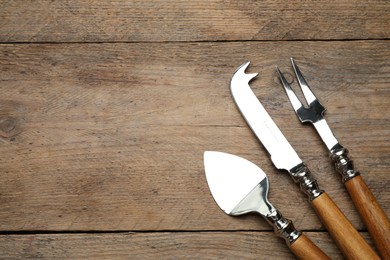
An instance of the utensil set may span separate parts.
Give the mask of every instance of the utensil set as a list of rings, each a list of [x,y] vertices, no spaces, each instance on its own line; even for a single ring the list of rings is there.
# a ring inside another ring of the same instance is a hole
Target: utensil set
[[[329,195],[321,189],[305,163],[300,158],[265,109],[250,87],[248,83],[258,75],[245,73],[250,61],[241,65],[232,76],[230,87],[232,96],[240,112],[255,135],[262,144],[269,154],[273,163],[277,169],[287,171],[294,181],[307,196],[310,203],[336,244],[347,259],[381,259],[367,243],[341,211]],[[273,226],[277,235],[284,238],[291,251],[300,259],[329,259],[324,252],[320,249],[301,232],[295,229],[292,222],[282,216],[267,199],[268,191],[268,179],[263,171],[251,162],[236,156],[220,152],[207,151],[204,155],[204,162],[207,181],[212,195],[219,207],[226,213],[230,215],[239,215],[251,212],[259,213]],[[324,117],[325,110],[308,85],[295,61],[291,59],[297,81],[307,102],[307,106],[303,105],[278,67],[276,68],[280,81],[284,88],[296,114],[302,123],[312,123],[328,149],[337,171],[341,174],[344,183],[381,256],[385,259],[390,259],[390,221],[359,173],[354,168],[352,160],[348,156],[348,151],[337,141]]]

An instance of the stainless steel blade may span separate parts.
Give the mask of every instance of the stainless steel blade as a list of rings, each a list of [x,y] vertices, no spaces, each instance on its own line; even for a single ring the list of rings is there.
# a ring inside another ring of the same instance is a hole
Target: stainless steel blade
[[[226,213],[232,215],[237,215],[244,214],[248,212],[254,211],[266,216],[274,212],[273,206],[269,203],[267,198],[268,192],[268,180],[264,172],[257,166],[251,162],[237,156],[221,152],[211,151],[204,152],[204,162],[206,177],[212,196],[220,208]]]
[[[231,92],[234,100],[240,111],[248,124],[254,133],[269,153],[272,161],[277,168],[280,169],[290,170],[302,163],[302,161],[264,108],[252,90],[249,85],[250,80],[257,76],[257,74],[246,74],[245,71],[251,62],[247,62],[239,67],[234,74],[231,80]]]
[[[237,156],[225,153],[212,151],[206,151],[204,154],[204,162],[207,181],[212,194],[219,207],[229,215],[239,215],[251,212],[255,212],[260,213],[269,224],[274,228],[275,234],[284,239],[289,247],[302,236],[301,232],[296,230],[291,220],[284,218],[280,212],[270,204],[267,197],[269,188],[268,178],[262,170],[257,166],[249,161]],[[310,259],[329,259],[323,252],[312,244],[312,249],[315,253],[311,257],[307,256]]]

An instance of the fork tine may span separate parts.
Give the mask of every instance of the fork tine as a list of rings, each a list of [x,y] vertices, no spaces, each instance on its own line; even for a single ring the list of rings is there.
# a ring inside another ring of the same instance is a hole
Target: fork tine
[[[313,92],[311,90],[304,78],[299,68],[296,64],[293,58],[291,58],[291,62],[296,76],[300,87],[306,100],[309,106],[313,101],[314,101],[317,99]]]
[[[295,111],[297,112],[303,105],[298,98],[289,84],[286,79],[283,75],[278,67],[279,66],[275,66],[279,76],[279,78],[285,90],[292,105]]]

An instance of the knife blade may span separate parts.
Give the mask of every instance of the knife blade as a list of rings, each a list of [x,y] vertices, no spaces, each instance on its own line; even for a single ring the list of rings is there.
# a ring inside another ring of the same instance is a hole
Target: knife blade
[[[245,71],[251,62],[247,62],[238,67],[233,75],[230,86],[232,96],[238,108],[255,135],[263,145],[270,155],[273,163],[277,169],[287,170],[294,181],[300,185],[302,191],[308,196],[311,203],[317,214],[342,252],[347,258],[356,259],[380,259],[372,249],[356,230],[327,193],[320,189],[316,181],[311,174],[309,170],[292,147],[264,108],[248,84],[258,74],[246,74]]]
[[[234,155],[221,152],[211,151],[204,152],[204,163],[206,178],[212,195],[218,206],[227,214],[235,216],[251,212],[256,212],[263,216],[274,228],[276,234],[281,238],[285,239],[286,243],[293,253],[300,259],[330,259],[327,255],[302,233],[296,230],[291,221],[283,217],[279,211],[268,201],[268,195],[269,185],[267,176],[260,168],[251,162]]]
[[[302,161],[266,111],[249,86],[248,83],[259,74],[246,74],[245,71],[250,63],[248,62],[238,68],[231,80],[231,91],[233,98],[242,114],[250,127],[260,141],[268,151],[276,168],[288,170],[303,162]]]

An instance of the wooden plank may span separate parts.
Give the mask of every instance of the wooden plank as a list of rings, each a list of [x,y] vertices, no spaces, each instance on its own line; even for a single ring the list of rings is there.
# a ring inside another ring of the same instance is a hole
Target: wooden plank
[[[282,240],[278,238],[271,232],[203,232],[177,233],[164,232],[160,233],[139,233],[99,234],[48,234],[14,235],[0,236],[0,248],[3,259],[37,258],[44,259],[128,259],[246,259],[295,259]],[[306,235],[319,246],[327,254],[333,259],[343,259],[338,249],[327,234],[319,232],[310,232]],[[361,234],[368,240],[367,233]]]
[[[348,0],[336,1],[276,1],[272,0],[260,1],[248,1],[194,0],[189,2],[184,0],[164,1],[155,0],[149,1],[89,1],[59,0],[51,1],[43,0],[35,1],[33,5],[28,1],[19,0],[15,1],[1,1],[0,6],[0,42],[133,42],[196,41],[269,40],[298,40],[309,39],[313,40],[346,39],[382,39],[390,37],[390,15],[390,5],[388,1],[378,0],[369,1],[361,0],[352,1]]]
[[[388,111],[390,72],[390,43],[385,41],[308,42],[203,43],[71,44],[40,44],[36,45],[4,44],[0,46],[0,130],[1,137],[0,156],[0,230],[12,232],[18,230],[270,230],[269,226],[255,215],[238,218],[226,216],[218,209],[209,193],[203,170],[203,151],[217,150],[240,155],[260,165],[268,174],[271,184],[270,201],[300,229],[319,230],[323,228],[304,197],[288,176],[275,170],[266,153],[254,137],[232,101],[228,87],[230,78],[236,67],[246,60],[252,60],[251,72],[260,72],[260,76],[251,85],[271,115],[300,155],[308,164],[315,176],[357,228],[364,228],[328,157],[327,151],[312,128],[300,126],[276,77],[273,65],[277,64],[285,71],[290,71],[289,57],[294,56],[310,84],[327,109],[327,120],[342,143],[349,148],[356,165],[388,215],[390,211],[389,138],[390,115]]]

